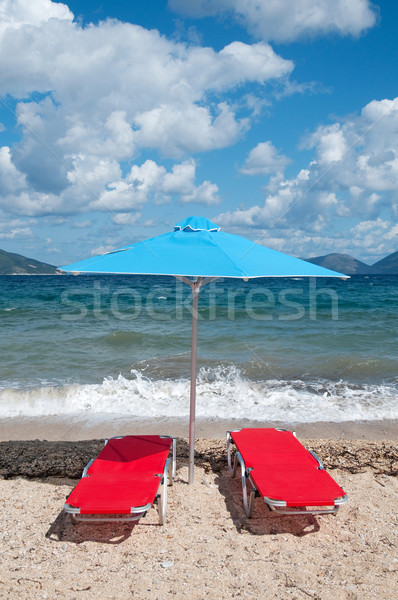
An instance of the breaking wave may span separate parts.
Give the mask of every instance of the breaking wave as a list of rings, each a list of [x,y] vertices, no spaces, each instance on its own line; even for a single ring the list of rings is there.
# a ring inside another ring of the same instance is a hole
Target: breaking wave
[[[398,418],[398,382],[374,385],[366,384],[353,384],[343,380],[335,381],[321,379],[249,380],[238,367],[232,365],[199,369],[197,381],[197,406],[196,413],[199,418],[222,419],[248,418],[261,421],[284,421],[294,423],[314,422],[321,420],[336,422],[352,420],[378,420]],[[66,415],[83,414],[87,417],[105,413],[149,418],[162,417],[174,418],[188,416],[189,408],[190,382],[185,378],[169,379],[148,377],[142,370],[132,370],[129,376],[107,377],[99,384],[45,385],[25,390],[9,387],[0,390],[0,417]]]

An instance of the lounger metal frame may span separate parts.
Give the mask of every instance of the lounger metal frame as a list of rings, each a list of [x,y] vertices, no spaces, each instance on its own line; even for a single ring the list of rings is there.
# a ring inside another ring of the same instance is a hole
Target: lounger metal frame
[[[308,507],[304,509],[300,508],[288,508],[284,500],[275,499],[263,496],[258,492],[257,488],[250,475],[251,468],[246,468],[244,460],[240,452],[236,451],[234,459],[234,463],[232,466],[231,453],[231,444],[234,444],[231,433],[240,431],[241,429],[227,431],[227,451],[228,467],[232,474],[235,478],[239,462],[241,469],[241,473],[243,500],[243,504],[245,513],[248,518],[252,518],[254,506],[254,501],[256,497],[262,497],[270,510],[280,514],[288,515],[307,514],[317,515],[320,514],[336,514],[340,506],[346,503],[348,499],[347,495],[342,496],[334,499],[334,506],[329,508],[322,508],[312,509]],[[307,450],[317,461],[319,470],[324,470],[323,463],[314,452]],[[251,481],[250,498],[248,500],[247,480]],[[278,431],[289,431],[288,429],[275,429]],[[293,430],[292,434],[296,437],[296,434]]]
[[[162,434],[159,438],[168,439],[172,439],[172,458],[168,457],[166,461],[163,473],[154,475],[159,478],[159,485],[154,502],[157,506],[159,518],[159,524],[164,525],[166,521],[167,509],[167,485],[174,485],[174,480],[176,473],[176,439]],[[100,522],[127,522],[136,521],[145,516],[147,511],[151,508],[152,504],[148,502],[145,506],[131,507],[129,515],[116,515],[98,516],[94,514],[80,514],[81,509],[77,508],[65,503],[64,508],[64,512],[71,515],[73,521]],[[96,459],[91,459],[84,468],[82,478],[89,477],[88,471],[90,467]],[[104,447],[108,443],[110,439],[122,439],[126,436],[113,436],[115,437],[105,439]]]

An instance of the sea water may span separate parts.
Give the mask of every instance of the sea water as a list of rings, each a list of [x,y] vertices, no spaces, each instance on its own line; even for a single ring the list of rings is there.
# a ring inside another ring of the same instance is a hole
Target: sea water
[[[248,281],[219,279],[202,288],[199,303],[197,397],[197,416],[210,419],[241,418],[269,421],[299,422],[398,419],[398,276],[353,276],[345,282],[339,279],[275,278]],[[82,415],[89,418],[105,413],[143,417],[181,417],[188,416],[191,336],[191,292],[189,287],[171,277],[137,276],[0,276],[0,417],[55,415]]]

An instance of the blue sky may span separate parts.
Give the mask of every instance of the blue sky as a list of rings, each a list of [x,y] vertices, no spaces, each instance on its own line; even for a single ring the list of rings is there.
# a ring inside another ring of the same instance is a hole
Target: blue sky
[[[343,251],[371,263],[398,249],[398,143],[397,40],[398,6],[391,0],[372,3],[368,0],[213,0],[153,0],[149,2],[95,1],[0,0],[0,248],[61,265],[168,231],[178,221],[191,214],[206,215],[227,231],[244,235],[272,248],[303,257]]]

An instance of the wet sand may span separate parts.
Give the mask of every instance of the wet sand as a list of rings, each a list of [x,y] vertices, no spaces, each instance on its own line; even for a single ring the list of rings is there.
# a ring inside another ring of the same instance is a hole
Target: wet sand
[[[188,437],[188,418],[174,419],[161,418],[157,419],[139,419],[126,416],[110,414],[98,414],[100,415],[85,417],[80,415],[63,417],[20,417],[0,419],[0,441],[38,439],[42,440],[63,441],[94,439],[130,434],[156,434],[160,433],[177,437]],[[299,438],[324,439],[343,439],[352,440],[356,439],[379,440],[398,440],[398,420],[355,422],[351,421],[334,423],[321,421],[310,423],[262,422],[247,420],[214,420],[196,419],[196,438],[212,438],[216,439],[225,437],[225,431],[245,427],[278,427],[295,430]]]

